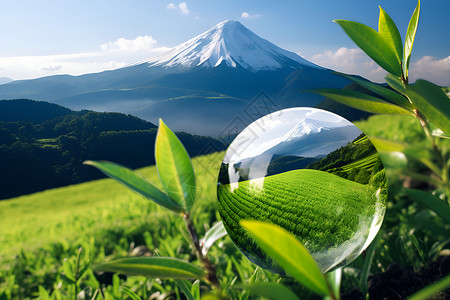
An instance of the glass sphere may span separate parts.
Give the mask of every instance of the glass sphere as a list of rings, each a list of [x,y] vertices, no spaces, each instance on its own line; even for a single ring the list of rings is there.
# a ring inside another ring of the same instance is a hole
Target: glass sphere
[[[246,219],[272,223],[280,226],[292,233],[310,252],[323,272],[346,265],[356,258],[373,240],[381,225],[385,210],[387,195],[387,189],[385,171],[376,149],[367,137],[353,124],[340,116],[323,110],[311,108],[291,108],[272,113],[261,118],[246,127],[233,141],[227,150],[220,169],[217,190],[219,211],[229,236],[242,253],[253,262],[263,268],[279,273],[284,273],[279,265],[270,258],[264,252],[241,226],[239,222]]]

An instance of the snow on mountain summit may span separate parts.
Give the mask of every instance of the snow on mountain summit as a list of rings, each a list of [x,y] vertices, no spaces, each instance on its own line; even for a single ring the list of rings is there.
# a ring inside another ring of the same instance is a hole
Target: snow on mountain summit
[[[286,142],[295,139],[303,138],[306,135],[308,135],[321,132],[321,131],[331,129],[316,121],[306,118],[300,122],[287,133],[285,135],[283,139]]]
[[[167,68],[173,67],[182,69],[200,66],[212,67],[216,67],[224,63],[230,67],[236,68],[238,65],[250,71],[271,70],[279,69],[283,67],[300,68],[303,66],[318,68],[320,67],[302,58],[298,55],[283,49],[258,36],[237,21],[228,20],[220,23],[204,33],[185,42],[158,57],[148,61],[150,66],[161,66]]]

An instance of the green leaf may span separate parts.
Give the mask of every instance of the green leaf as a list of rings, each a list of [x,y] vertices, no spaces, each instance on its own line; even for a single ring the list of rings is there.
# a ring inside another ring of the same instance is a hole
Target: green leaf
[[[407,147],[403,151],[403,153],[407,156],[410,161],[414,160],[420,162],[426,166],[435,173],[435,174],[440,176],[442,172],[440,167],[433,161],[435,157],[435,156],[434,152],[430,149],[423,147],[423,145],[415,145]]]
[[[404,153],[395,151],[391,151],[389,152],[379,152],[381,158],[384,166],[386,168],[394,170],[397,169],[403,169],[407,168],[408,160]]]
[[[254,221],[244,220],[240,223],[258,243],[258,245],[288,273],[299,282],[316,293],[325,296],[330,294],[325,278],[315,261],[306,248],[291,234],[282,228],[272,224]]]
[[[375,137],[369,136],[369,138],[372,143],[378,151],[396,151],[400,152],[404,150],[408,145],[403,143],[393,141],[386,139]]]
[[[450,139],[450,136],[445,134],[442,130],[438,129],[436,129],[432,131],[432,135],[440,138],[446,139]]]
[[[174,281],[177,285],[182,291],[188,300],[196,300],[194,296],[191,291],[191,285],[189,281],[178,279]]]
[[[417,80],[415,84],[406,86],[406,94],[416,107],[421,114],[423,115],[435,125],[448,135],[450,135],[450,99],[440,87],[432,83],[425,80]]]
[[[380,6],[380,10],[378,27],[379,33],[382,38],[394,51],[398,59],[398,63],[400,64],[403,58],[403,49],[402,40],[399,31],[397,27],[391,18]]]
[[[200,279],[204,278],[206,273],[203,269],[184,261],[178,259],[165,257],[127,257],[100,264],[95,266],[93,270],[115,272],[133,275],[140,275],[150,277],[155,277],[163,279],[171,278],[172,279]]]
[[[209,294],[207,294],[201,297],[201,300],[228,300],[229,298],[223,295],[218,291],[214,291]]]
[[[39,289],[38,287],[39,293],[39,299],[44,300],[50,300],[51,298],[49,294],[45,289],[45,288],[40,285],[39,284]]]
[[[130,169],[110,162],[102,161],[85,161],[84,164],[93,166],[97,168],[108,176],[114,179],[125,186],[160,205],[175,212],[184,212],[183,208],[176,203],[144,177]]]
[[[450,223],[450,207],[443,201],[429,193],[421,190],[413,189],[405,189],[408,196],[413,200],[426,207],[430,209],[445,220]]]
[[[432,296],[442,291],[443,291],[447,290],[450,286],[450,274],[441,279],[423,288],[409,297],[408,296],[408,300],[417,300],[428,299]]]
[[[206,255],[210,247],[219,239],[227,235],[227,233],[224,226],[222,221],[219,221],[205,233],[205,236],[200,240],[200,244],[202,247],[202,251],[203,255]]]
[[[386,88],[378,84],[373,83],[367,80],[360,77],[354,76],[338,73],[339,75],[348,79],[375,93],[389,101],[400,106],[405,108],[409,110],[413,110],[414,109],[413,105],[409,102],[407,98],[396,92]]]
[[[131,298],[129,299],[136,300],[142,300],[138,295],[128,288],[123,286],[120,288]]]
[[[116,299],[120,299],[121,295],[120,288],[120,279],[118,275],[119,274],[114,274],[113,277],[112,287],[113,297]]]
[[[66,278],[74,283],[76,282],[74,271],[74,268],[72,262],[67,259],[64,259],[63,264],[63,268]]]
[[[197,280],[192,284],[191,292],[195,300],[200,300],[200,282],[201,281]]]
[[[380,66],[390,73],[399,77],[402,75],[401,64],[395,51],[384,39],[377,31],[363,24],[357,22],[344,20],[334,20],[360,48]]]
[[[350,90],[334,89],[317,89],[311,91],[319,94],[341,103],[357,109],[373,113],[398,114],[407,114],[411,115],[411,112],[397,105],[390,103],[378,98],[359,92]]]
[[[408,76],[408,72],[411,54],[418,25],[420,12],[420,0],[418,0],[418,2],[414,12],[410,20],[406,34],[405,39],[404,51],[402,63],[403,71],[403,73],[406,79]]]
[[[249,291],[249,292],[258,296],[277,300],[277,299],[290,300],[300,300],[289,288],[285,286],[280,283],[256,283],[258,284],[246,285],[242,286]]]
[[[195,186],[196,188],[194,170],[188,154],[181,142],[172,131],[168,128],[164,122],[160,119],[155,148],[155,158],[157,165],[157,170],[162,183],[169,197],[185,207],[188,212],[189,212],[193,205],[195,198]]]
[[[385,79],[389,86],[396,91],[401,94],[405,95],[405,89],[406,87],[404,83],[397,77],[391,74],[387,74],[385,77]]]

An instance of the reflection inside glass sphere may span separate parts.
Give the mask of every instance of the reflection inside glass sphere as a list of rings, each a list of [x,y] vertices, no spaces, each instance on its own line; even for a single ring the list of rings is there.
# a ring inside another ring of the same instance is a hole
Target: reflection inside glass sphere
[[[352,123],[339,116],[329,112],[312,108],[291,108],[272,113],[252,123],[237,136],[227,150],[219,174],[217,192],[220,213],[225,227],[231,238],[242,253],[259,266],[279,273],[283,272],[279,266],[265,254],[241,227],[239,221],[245,219],[257,220],[277,224],[295,235],[305,246],[316,260],[323,272],[348,264],[360,254],[371,242],[380,228],[384,214],[387,192],[385,171],[376,149],[367,137]]]

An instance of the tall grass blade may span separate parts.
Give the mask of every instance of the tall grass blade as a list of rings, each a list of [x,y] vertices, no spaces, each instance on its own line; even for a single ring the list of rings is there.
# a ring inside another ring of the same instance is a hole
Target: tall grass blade
[[[191,289],[190,282],[184,280],[178,279],[176,280],[175,281],[176,285],[180,288],[188,300],[196,300],[194,296],[191,291]]]
[[[361,271],[360,278],[360,285],[361,291],[365,297],[368,293],[368,279],[372,263],[375,253],[375,251],[378,245],[380,238],[380,233],[377,234],[377,235],[370,245],[367,249],[366,251],[366,255],[363,267]]]
[[[448,289],[450,286],[450,274],[436,282],[429,285],[415,293],[412,296],[408,297],[408,300],[417,300],[428,299],[432,296],[440,292],[440,291],[444,291]]]
[[[415,201],[430,209],[449,223],[450,223],[450,207],[443,201],[429,193],[421,190],[413,189],[406,189],[406,192],[409,197],[410,198]]]
[[[128,288],[123,286],[121,288],[127,295],[130,299],[135,300],[142,300],[138,295]]]

